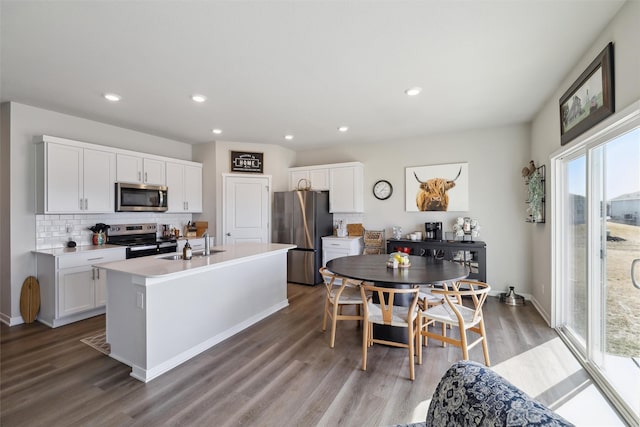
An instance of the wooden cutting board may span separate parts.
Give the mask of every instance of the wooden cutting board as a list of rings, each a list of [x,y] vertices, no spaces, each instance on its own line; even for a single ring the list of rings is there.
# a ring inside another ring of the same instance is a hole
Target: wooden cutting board
[[[35,319],[40,307],[40,288],[39,283],[34,276],[29,276],[23,283],[20,298],[20,312],[25,323],[32,323]]]
[[[364,228],[362,224],[347,224],[347,231],[349,236],[362,236],[364,231]]]

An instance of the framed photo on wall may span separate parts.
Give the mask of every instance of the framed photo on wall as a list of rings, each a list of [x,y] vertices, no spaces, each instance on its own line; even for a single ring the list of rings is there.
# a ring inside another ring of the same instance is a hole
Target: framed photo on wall
[[[564,145],[596,124],[614,113],[614,68],[613,43],[609,43],[565,93],[559,100],[561,129],[561,145]]]
[[[450,164],[410,167],[405,168],[406,212],[439,211],[469,211],[468,163],[454,163]]]

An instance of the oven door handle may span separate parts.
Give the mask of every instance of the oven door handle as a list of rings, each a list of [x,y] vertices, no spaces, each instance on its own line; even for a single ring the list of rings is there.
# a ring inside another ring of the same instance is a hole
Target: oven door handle
[[[164,207],[164,192],[163,190],[159,190],[159,198],[160,200],[159,207]]]
[[[177,248],[177,243],[173,242],[161,242],[163,243],[159,243],[158,247],[161,248],[169,247],[173,247]]]
[[[155,249],[157,248],[157,245],[147,245],[143,246],[135,246],[129,247],[129,250],[132,252],[142,251],[146,250]]]

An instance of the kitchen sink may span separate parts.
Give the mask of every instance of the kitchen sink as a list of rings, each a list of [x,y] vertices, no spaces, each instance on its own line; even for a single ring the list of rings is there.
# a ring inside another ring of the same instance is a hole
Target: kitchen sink
[[[217,253],[224,252],[224,250],[215,249],[211,249],[209,255],[205,255],[203,251],[192,252],[192,256],[193,258],[202,257],[213,255]],[[172,260],[182,260],[183,258],[182,254],[175,254],[173,255],[166,256],[162,257],[157,258],[159,259]]]

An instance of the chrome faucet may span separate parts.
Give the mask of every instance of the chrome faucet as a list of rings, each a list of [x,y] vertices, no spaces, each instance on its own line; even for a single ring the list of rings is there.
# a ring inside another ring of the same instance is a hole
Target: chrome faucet
[[[206,256],[210,255],[210,239],[208,231],[208,229],[203,233],[202,237],[205,238],[205,244],[204,255]]]

